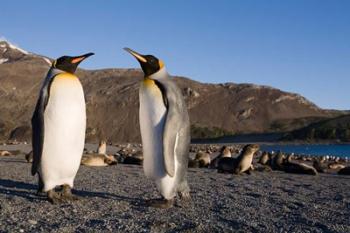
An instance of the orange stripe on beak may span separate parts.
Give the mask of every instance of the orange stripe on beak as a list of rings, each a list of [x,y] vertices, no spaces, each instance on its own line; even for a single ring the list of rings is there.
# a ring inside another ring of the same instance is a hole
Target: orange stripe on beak
[[[124,50],[125,50],[135,57],[136,59],[144,63],[147,63],[147,60],[140,54],[136,52],[129,48],[124,48]]]
[[[74,64],[80,62],[85,59],[84,55],[83,57],[74,58],[74,59],[70,62]]]

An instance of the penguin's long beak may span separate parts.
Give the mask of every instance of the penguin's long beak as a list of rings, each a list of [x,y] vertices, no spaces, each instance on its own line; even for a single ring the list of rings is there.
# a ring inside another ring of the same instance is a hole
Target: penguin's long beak
[[[86,54],[74,57],[71,61],[72,64],[76,64],[81,62],[87,58],[95,54],[93,53],[88,53]]]
[[[145,59],[144,56],[129,48],[124,48],[125,52],[126,51],[135,57],[138,61],[143,63],[147,63],[146,57]]]

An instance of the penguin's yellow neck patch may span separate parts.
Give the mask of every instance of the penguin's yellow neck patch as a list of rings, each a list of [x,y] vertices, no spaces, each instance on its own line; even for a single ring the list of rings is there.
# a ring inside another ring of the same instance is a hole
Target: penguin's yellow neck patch
[[[64,72],[65,73],[61,73],[57,75],[57,78],[72,79],[77,79],[77,75],[76,77],[75,75],[70,73]]]
[[[162,95],[161,91],[157,85],[154,80],[151,79],[146,77],[145,79],[144,77],[143,83],[143,87],[146,89],[143,89],[153,96],[157,97],[157,98],[162,96]]]
[[[156,85],[154,81],[154,80],[151,79],[147,77],[145,78],[144,78],[143,82],[146,87],[151,87]]]

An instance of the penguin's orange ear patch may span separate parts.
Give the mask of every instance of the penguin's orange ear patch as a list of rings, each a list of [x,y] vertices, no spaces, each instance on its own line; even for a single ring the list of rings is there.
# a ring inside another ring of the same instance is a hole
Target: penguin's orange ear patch
[[[85,59],[85,57],[80,57],[72,59],[71,63],[73,63],[74,64],[79,62]]]
[[[158,61],[160,69],[164,67],[164,62],[161,60],[159,60],[159,63]]]

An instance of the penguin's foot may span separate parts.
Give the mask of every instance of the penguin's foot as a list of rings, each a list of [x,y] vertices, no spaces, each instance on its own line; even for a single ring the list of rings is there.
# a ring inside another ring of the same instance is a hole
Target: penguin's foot
[[[70,186],[65,184],[64,186],[63,184],[62,198],[67,201],[76,201],[80,199],[75,195],[73,193],[72,195],[71,188]]]
[[[45,193],[42,189],[38,188],[36,194],[38,196],[44,196],[45,194]]]
[[[181,201],[180,203],[182,203],[178,206],[182,207],[185,207],[186,208],[190,206],[192,199],[190,193],[187,191],[183,192],[179,192],[178,194]]]
[[[46,193],[43,191],[43,186],[42,188],[39,184],[36,194],[36,195],[41,196],[41,195]]]
[[[147,205],[151,207],[165,209],[171,208],[174,204],[174,199],[170,199],[170,200],[163,198],[159,199],[155,199],[149,200],[147,201]]]
[[[59,193],[58,193],[52,189],[53,190],[49,190],[47,193],[47,197],[49,202],[53,204],[59,204],[63,202],[62,197],[63,196]]]
[[[37,193],[35,193],[39,196],[41,196],[41,195],[46,193],[43,191],[44,187],[44,184],[39,173],[38,174],[38,186]]]
[[[180,192],[178,193],[180,198],[180,199],[186,202],[190,202],[191,200],[191,196],[189,192]]]

